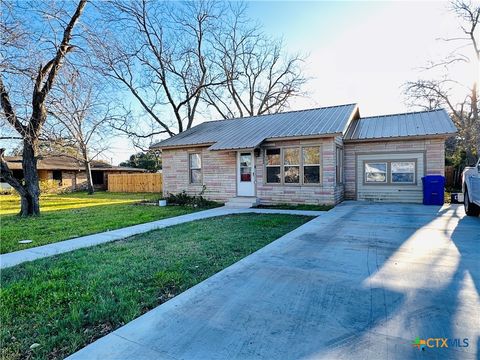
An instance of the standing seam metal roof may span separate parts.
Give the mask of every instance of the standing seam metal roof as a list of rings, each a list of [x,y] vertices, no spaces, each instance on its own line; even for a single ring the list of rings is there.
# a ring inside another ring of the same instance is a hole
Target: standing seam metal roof
[[[360,118],[353,121],[347,134],[344,140],[355,140],[376,139],[415,136],[438,135],[454,134],[457,130],[450,117],[444,109],[438,110],[416,112],[388,115],[376,116]]]
[[[343,134],[345,141],[436,135],[454,134],[457,130],[445,109],[388,115],[376,116],[354,119],[349,123],[358,108],[356,104],[349,104],[336,106],[235,119],[204,122],[182,133],[153,145],[153,148],[200,145],[211,145],[209,150],[222,150],[255,148],[267,139],[336,134]]]
[[[348,123],[357,109],[356,103],[343,105],[257,116],[243,118],[205,122],[173,137],[152,145],[152,148],[156,148],[208,144],[214,144],[209,148],[213,150],[222,150],[248,148],[254,148],[261,144],[265,139],[289,137],[322,135],[343,133]]]

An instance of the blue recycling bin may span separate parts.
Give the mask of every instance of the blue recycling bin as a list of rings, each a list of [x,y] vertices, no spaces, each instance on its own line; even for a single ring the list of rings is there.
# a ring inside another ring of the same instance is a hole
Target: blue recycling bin
[[[428,175],[422,178],[423,188],[423,205],[444,205],[444,195],[445,181],[445,177],[440,175]]]

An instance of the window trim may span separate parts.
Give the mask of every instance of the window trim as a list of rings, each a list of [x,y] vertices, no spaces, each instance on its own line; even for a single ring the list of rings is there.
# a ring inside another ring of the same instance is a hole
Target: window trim
[[[323,147],[321,143],[314,143],[310,144],[293,145],[279,146],[270,146],[263,148],[263,167],[264,171],[263,182],[264,185],[273,186],[291,186],[295,187],[302,186],[308,186],[319,187],[323,186]],[[303,149],[310,147],[317,147],[319,150],[319,156],[320,164],[308,164],[305,166],[319,166],[319,183],[304,183],[304,166],[303,159]],[[299,166],[299,183],[285,183],[284,164],[284,149],[289,148],[299,148],[299,155],[300,165],[291,165],[294,166]],[[267,165],[267,151],[272,149],[280,149],[280,165]],[[276,183],[267,182],[267,167],[280,167],[280,182]]]
[[[203,155],[201,151],[189,151],[187,155],[188,169],[189,184],[191,185],[198,186],[202,186],[203,184]],[[200,168],[193,168],[191,167],[191,163],[190,161],[191,155],[195,155],[196,154],[200,155]],[[191,170],[200,170],[200,182],[192,182],[192,174]]]
[[[404,159],[406,158],[394,159],[387,160],[383,158],[382,159],[366,160],[362,160],[362,165],[363,177],[362,182],[364,186],[371,186],[369,185],[376,186],[418,186],[418,159],[416,158]],[[414,174],[414,178],[415,180],[412,184],[411,182],[407,183],[391,182],[391,162],[413,162],[415,167]],[[366,182],[366,178],[365,165],[367,163],[387,163],[386,174],[386,182]]]
[[[282,148],[281,149],[281,173],[282,177],[281,178],[284,185],[292,185],[297,186],[302,184],[302,177],[303,173],[302,170],[303,168],[302,163],[303,161],[301,157],[302,157],[302,148],[299,146],[286,146]],[[285,165],[285,149],[297,149],[298,147],[299,153],[299,163],[295,165]],[[299,169],[298,173],[299,177],[299,181],[297,182],[285,182],[285,167],[298,167]]]
[[[266,148],[264,152],[264,169],[265,167],[264,176],[264,183],[270,185],[279,185],[283,183],[283,178],[282,174],[283,174],[282,168],[283,158],[283,152],[281,148],[277,147],[274,147],[270,148]],[[272,150],[274,149],[280,149],[280,155],[279,153],[280,158],[279,165],[268,165],[267,162],[267,150]],[[277,166],[280,170],[280,182],[269,182],[267,181],[268,177],[267,170],[269,168],[277,168]]]

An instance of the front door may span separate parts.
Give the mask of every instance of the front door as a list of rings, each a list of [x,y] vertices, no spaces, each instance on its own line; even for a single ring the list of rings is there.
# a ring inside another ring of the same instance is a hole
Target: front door
[[[255,174],[254,159],[253,152],[237,152],[237,196],[255,196]]]

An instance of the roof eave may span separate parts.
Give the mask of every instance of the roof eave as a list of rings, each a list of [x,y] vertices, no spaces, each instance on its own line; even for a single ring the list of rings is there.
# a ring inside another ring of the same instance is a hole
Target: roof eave
[[[284,137],[280,137],[266,138],[264,142],[286,141],[293,140],[311,139],[324,138],[330,138],[338,136],[342,136],[342,132],[337,132],[335,133],[320,134],[310,135],[304,135],[294,136]]]
[[[180,149],[182,148],[201,147],[207,147],[211,146],[216,143],[214,142],[209,142],[209,143],[189,144],[176,145],[156,146],[156,144],[150,146],[150,149],[161,150]]]
[[[344,139],[344,143],[348,143],[369,142],[387,141],[410,140],[418,140],[422,139],[441,138],[447,138],[456,134],[457,133],[453,132],[451,133],[436,134],[418,135],[399,136],[393,137],[370,138],[358,139]]]

